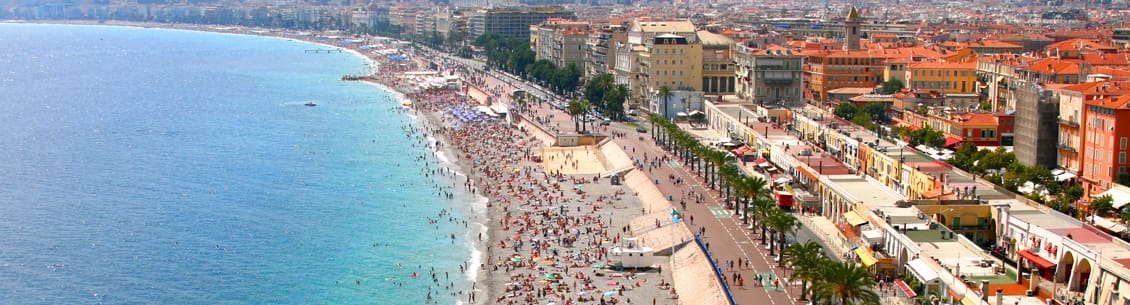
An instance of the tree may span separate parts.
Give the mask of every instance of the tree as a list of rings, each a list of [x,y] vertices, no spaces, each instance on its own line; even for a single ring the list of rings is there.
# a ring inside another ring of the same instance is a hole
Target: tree
[[[664,104],[663,106],[664,110],[663,114],[664,118],[670,118],[669,111],[670,98],[674,96],[670,87],[666,85],[660,87],[657,97],[664,99]]]
[[[583,120],[585,115],[587,115],[589,110],[588,108],[591,107],[587,101],[571,100],[568,104],[566,108],[566,112],[573,118],[575,125],[575,130],[579,132],[583,132],[584,128]]]
[[[813,284],[813,295],[815,303],[820,304],[847,305],[867,305],[880,303],[880,298],[874,291],[876,282],[872,273],[863,267],[851,262],[830,263],[822,270],[820,279]]]
[[[743,177],[739,183],[742,187],[739,192],[742,195],[751,201],[765,198],[769,192],[767,181],[760,177],[755,176],[753,177]],[[739,206],[738,212],[743,212],[742,218],[744,222],[748,221],[749,215],[748,205],[743,201]]]
[[[887,115],[887,107],[884,103],[876,101],[868,103],[857,111],[864,113],[868,113],[876,122],[883,123],[888,123],[889,119]]]
[[[1089,209],[1097,215],[1105,214],[1113,209],[1113,201],[1112,197],[1108,195],[1104,195],[1096,198],[1092,200],[1089,204]]]
[[[800,225],[799,221],[794,216],[779,209],[772,209],[765,221],[775,234],[776,248],[772,243],[770,246],[770,255],[774,255],[775,251],[779,249],[783,249],[785,245],[788,233],[795,231]]]
[[[833,111],[834,115],[835,115],[846,120],[851,120],[858,111],[857,107],[853,104],[849,102],[845,102],[836,106]]]
[[[823,248],[816,242],[810,240],[804,243],[799,243],[791,245],[784,250],[787,255],[786,262],[793,267],[793,278],[798,278],[802,280],[800,300],[807,300],[808,290],[808,284],[819,279],[824,266],[830,262],[823,252]]]
[[[881,93],[885,95],[890,95],[896,93],[904,88],[904,84],[900,81],[896,79],[891,80],[886,82],[882,84]]]
[[[872,119],[871,115],[867,112],[857,112],[851,120],[854,124],[858,125],[870,130],[875,129],[876,126]]]

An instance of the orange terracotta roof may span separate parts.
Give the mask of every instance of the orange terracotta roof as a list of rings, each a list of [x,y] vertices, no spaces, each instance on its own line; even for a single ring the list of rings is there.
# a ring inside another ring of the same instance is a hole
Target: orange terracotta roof
[[[1109,95],[1114,94],[1123,94],[1130,93],[1130,82],[1124,81],[1103,81],[1101,82],[1095,82],[1075,84],[1064,87],[1063,90],[1077,92],[1087,95],[1094,95],[1105,94]]]
[[[1130,109],[1130,107],[1128,107],[1128,103],[1130,103],[1130,96],[1126,95],[1117,96],[1100,99],[1085,101],[1086,104],[1100,106],[1114,109],[1121,108]]]
[[[1051,74],[1055,75],[1062,74],[1080,74],[1080,69],[1078,63],[1052,58],[1049,58],[1037,61],[1024,68],[1022,70],[1043,74]]]
[[[976,62],[917,62],[909,65],[909,68],[914,69],[976,69]]]
[[[958,115],[959,121],[964,124],[975,125],[991,125],[997,123],[997,118],[995,115],[988,113],[966,113]]]
[[[1081,60],[1082,62],[1097,66],[1108,65],[1125,65],[1130,64],[1130,61],[1125,54],[1117,54],[1095,53],[1083,53]]]
[[[1019,45],[1005,42],[997,40],[985,40],[983,41],[978,41],[969,43],[967,47],[974,48],[1014,48],[1018,49],[1023,48]]]
[[[1099,43],[1089,39],[1076,38],[1078,39],[1071,39],[1047,45],[1044,49],[1049,50],[1057,50],[1055,49],[1064,50],[1109,50],[1116,49],[1115,47]]]
[[[1104,74],[1112,76],[1114,80],[1130,80],[1130,68],[1124,67],[1100,66],[1096,66],[1091,68],[1091,73]]]

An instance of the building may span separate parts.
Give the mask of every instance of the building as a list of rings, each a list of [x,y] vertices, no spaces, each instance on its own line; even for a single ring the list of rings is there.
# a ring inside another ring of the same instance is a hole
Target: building
[[[688,89],[701,90],[702,65],[701,56],[702,46],[699,42],[694,24],[687,21],[661,21],[637,20],[632,22],[627,33],[627,43],[616,45],[615,76],[618,84],[625,84],[630,88],[632,102],[637,104],[649,101],[649,92],[660,88],[654,84],[663,80],[649,80],[653,75],[663,79],[679,78],[674,80],[676,85],[672,89]],[[685,52],[689,50],[698,56],[694,58],[684,58],[670,54],[654,53],[658,52]],[[652,47],[657,41],[670,44],[657,50]],[[665,66],[658,69],[646,66],[653,63],[651,59],[657,60],[653,62]],[[673,36],[683,37],[683,40],[672,40]],[[685,87],[678,87],[678,81],[682,81]],[[663,40],[656,40],[661,35],[668,38]],[[658,74],[650,74],[650,70]],[[680,51],[672,49],[687,49]]]
[[[1130,134],[1130,110],[1130,96],[1124,95],[1115,97],[1109,97],[1085,101],[1088,115],[1088,123],[1082,131],[1090,137],[1084,140],[1084,149],[1082,178],[1086,194],[1099,194],[1111,188],[1114,183],[1121,181],[1130,180],[1130,176],[1127,172],[1127,157]]]
[[[585,45],[589,36],[588,30],[590,25],[588,21],[579,21],[551,18],[542,24],[530,26],[531,36],[531,47],[535,52],[536,60],[548,60],[558,67],[563,68],[571,64],[575,65],[579,68],[583,68],[585,64]]]
[[[1011,95],[1014,91],[1009,89],[1012,80],[1018,77],[1019,73],[1019,69],[1026,65],[1025,61],[1019,56],[1008,54],[1001,54],[997,55],[980,57],[977,61],[977,75],[982,77],[988,83],[986,88],[988,100],[991,104],[994,111],[1003,111],[1015,109],[1015,98]]]
[[[473,38],[486,33],[495,33],[504,38],[518,38],[525,39],[530,36],[530,25],[540,24],[551,18],[575,19],[575,14],[571,11],[567,10],[560,6],[537,6],[533,7],[514,7],[490,9],[483,10],[471,17],[471,33]]]
[[[1087,138],[1089,134],[1084,132],[1091,121],[1088,114],[1086,103],[1103,97],[1121,96],[1130,93],[1130,82],[1112,81],[1104,81],[1072,85],[1060,89],[1059,130],[1057,148],[1058,154],[1057,165],[1069,173],[1079,175],[1086,165],[1083,161],[1085,153],[1083,144],[1090,142]]]
[[[793,104],[793,102],[803,102],[804,85],[803,76],[804,72],[803,59],[801,55],[783,47],[775,46],[767,48],[754,48],[744,44],[733,44],[736,66],[737,95],[742,98],[758,104],[764,104],[774,102],[785,102],[781,104]]]
[[[627,43],[627,35],[626,28],[618,25],[610,25],[590,35],[587,45],[587,49],[585,69],[585,75],[586,79],[590,79],[604,73],[614,73],[614,69],[616,65],[617,53],[617,45]]]
[[[734,59],[731,52],[731,46],[734,42],[728,37],[706,31],[698,31],[697,35],[702,46],[702,82],[701,87],[706,95],[726,95],[735,93],[735,68]]]
[[[1057,94],[1036,83],[1020,80],[1014,80],[1010,87],[1016,97],[1015,128],[1015,144],[1014,151],[1017,159],[1020,163],[1030,166],[1040,165],[1052,169],[1056,164],[1056,147],[1058,131],[1059,98]]]
[[[967,112],[961,113],[953,113],[942,107],[933,107],[924,113],[917,111],[904,111],[902,124],[913,129],[928,127],[941,131],[946,135],[945,147],[953,147],[960,143],[970,143],[980,146],[1007,146],[1012,145],[1011,141],[1014,134],[1014,116],[1006,113]]]
[[[702,91],[702,70],[700,69],[702,61],[702,44],[693,43],[684,36],[666,34],[656,36],[647,51],[640,54],[640,75],[649,92],[659,90],[663,87],[667,87],[671,90]]]
[[[904,82],[908,88],[923,90],[937,91],[946,94],[969,94],[976,93],[976,74],[975,76],[976,63],[972,62],[951,63],[949,62],[921,62],[919,63],[911,63],[908,67],[910,73],[907,73],[908,77]]]

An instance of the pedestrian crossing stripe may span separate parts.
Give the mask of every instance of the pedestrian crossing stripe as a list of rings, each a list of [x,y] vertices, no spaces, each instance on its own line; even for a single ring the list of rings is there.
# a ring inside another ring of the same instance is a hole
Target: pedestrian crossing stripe
[[[711,207],[709,208],[714,217],[715,217],[719,219],[726,219],[731,217],[731,215],[724,208],[720,207]]]

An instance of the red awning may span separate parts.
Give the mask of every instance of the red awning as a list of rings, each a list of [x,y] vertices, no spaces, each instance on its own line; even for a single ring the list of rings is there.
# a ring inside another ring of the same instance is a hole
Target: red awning
[[[895,282],[896,286],[905,294],[907,295],[907,297],[912,299],[916,297],[917,295],[906,283],[901,280],[896,279]]]
[[[756,160],[753,162],[756,164],[762,164],[768,162],[767,160],[763,158],[760,158]]]
[[[945,143],[944,147],[950,147],[962,142],[963,141],[962,139],[950,136],[946,136],[945,139]]]
[[[913,125],[909,127],[909,130],[913,131],[917,131],[921,129],[922,128],[916,125]]]
[[[1016,253],[1029,261],[1035,264],[1040,268],[1046,269],[1055,266],[1055,263],[1049,261],[1037,255],[1026,250],[1021,250]]]
[[[749,147],[743,145],[743,146],[740,147],[732,151],[735,155],[739,156],[743,156],[743,155],[751,150]]]

